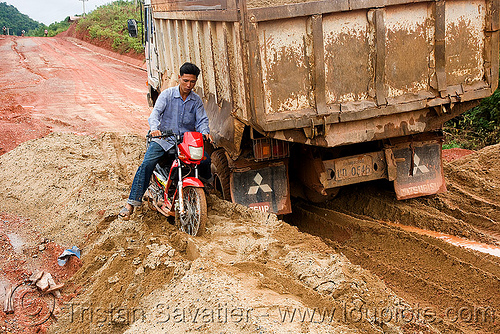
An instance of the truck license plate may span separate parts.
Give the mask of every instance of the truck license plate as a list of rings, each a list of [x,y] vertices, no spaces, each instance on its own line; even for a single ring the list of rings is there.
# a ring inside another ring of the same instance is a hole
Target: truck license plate
[[[359,157],[353,158],[337,161],[335,164],[335,170],[336,180],[342,180],[359,177],[371,175],[373,172],[373,161],[371,156],[367,155]]]

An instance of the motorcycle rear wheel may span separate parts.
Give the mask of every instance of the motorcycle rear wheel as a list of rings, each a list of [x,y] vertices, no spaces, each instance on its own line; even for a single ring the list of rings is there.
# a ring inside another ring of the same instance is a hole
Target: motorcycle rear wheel
[[[206,197],[203,189],[195,187],[187,187],[183,189],[183,196],[184,214],[180,214],[180,210],[178,207],[175,212],[175,221],[180,230],[194,236],[198,236],[202,235],[205,229],[207,219],[207,206]]]

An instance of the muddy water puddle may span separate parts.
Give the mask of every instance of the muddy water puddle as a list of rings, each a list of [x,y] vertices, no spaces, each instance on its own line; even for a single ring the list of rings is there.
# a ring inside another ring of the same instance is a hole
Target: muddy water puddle
[[[387,225],[397,227],[405,231],[411,232],[436,238],[440,239],[444,241],[453,245],[477,251],[495,256],[500,257],[500,247],[495,246],[470,240],[438,232],[422,229],[416,227],[404,225],[398,223],[388,222],[383,222]]]

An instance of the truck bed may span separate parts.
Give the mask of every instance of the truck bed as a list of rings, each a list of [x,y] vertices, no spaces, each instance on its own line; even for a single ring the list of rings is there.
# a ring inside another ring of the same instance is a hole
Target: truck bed
[[[499,0],[446,1],[398,0],[268,1],[264,0],[188,1],[152,0],[155,21],[157,45],[163,49],[157,57],[158,91],[172,82],[180,65],[185,61],[191,61],[201,66],[199,93],[204,97],[212,131],[224,145],[230,155],[237,156],[244,129],[247,125],[272,138],[318,146],[331,147],[421,133],[439,128],[444,122],[474,106],[478,100],[492,94],[498,83],[498,50]]]

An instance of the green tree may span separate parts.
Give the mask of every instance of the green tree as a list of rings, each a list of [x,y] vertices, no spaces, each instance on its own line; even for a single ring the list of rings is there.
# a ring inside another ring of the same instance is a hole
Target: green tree
[[[69,17],[66,17],[66,19],[62,21],[53,23],[48,26],[41,24],[37,29],[31,30],[28,33],[29,36],[37,36],[41,37],[44,36],[44,31],[47,30],[48,32],[48,37],[52,37],[62,32],[67,30],[71,24],[69,22]]]
[[[450,145],[470,149],[477,150],[489,145],[500,143],[500,91],[498,88],[493,95],[482,100],[480,105],[453,119],[445,123],[444,129],[447,136],[447,141]]]
[[[4,26],[10,29],[10,34],[20,36],[23,29],[26,32],[40,27],[41,23],[40,23],[32,19],[28,16],[19,12],[17,8],[4,2],[0,2],[0,27]]]

